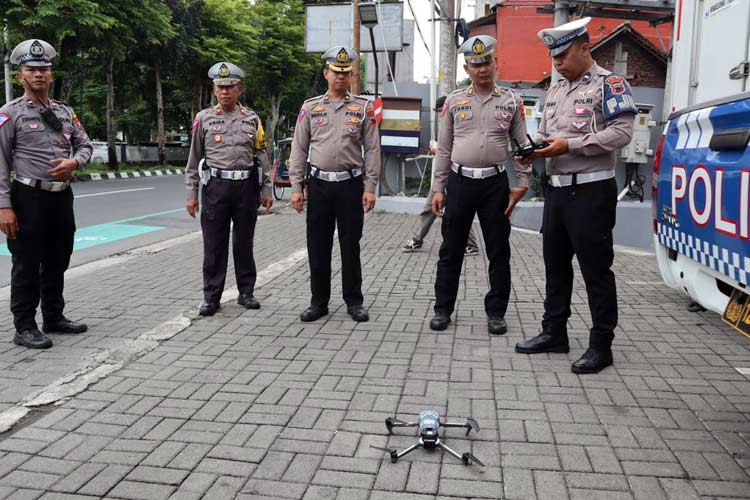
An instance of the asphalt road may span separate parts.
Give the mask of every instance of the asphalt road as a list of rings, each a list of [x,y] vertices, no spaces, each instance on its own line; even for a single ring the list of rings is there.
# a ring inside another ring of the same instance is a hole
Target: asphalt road
[[[71,267],[179,236],[200,229],[199,221],[188,216],[185,210],[184,177],[180,175],[74,183],[76,225],[76,246],[71,261]],[[0,235],[0,286],[7,286],[10,281],[11,260],[6,247],[4,235]]]

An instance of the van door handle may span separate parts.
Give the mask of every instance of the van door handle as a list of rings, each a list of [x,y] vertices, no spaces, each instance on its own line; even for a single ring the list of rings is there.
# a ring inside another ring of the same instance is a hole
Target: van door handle
[[[741,150],[745,149],[750,141],[750,129],[746,128],[739,129],[731,129],[715,132],[712,136],[708,147],[713,150]]]

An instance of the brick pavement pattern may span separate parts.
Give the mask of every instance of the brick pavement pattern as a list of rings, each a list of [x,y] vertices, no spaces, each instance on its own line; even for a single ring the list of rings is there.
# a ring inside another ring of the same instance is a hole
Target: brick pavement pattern
[[[250,312],[231,302],[212,318],[194,319],[190,327],[77,395],[39,413],[28,423],[0,436],[0,499],[72,500],[76,499],[189,500],[205,499],[406,500],[485,498],[556,500],[694,500],[750,498],[750,380],[734,369],[750,366],[750,341],[724,326],[715,314],[686,312],[687,300],[661,283],[653,257],[619,252],[615,260],[621,311],[615,346],[615,366],[595,376],[574,376],[569,367],[587,345],[589,313],[578,270],[570,326],[571,354],[516,355],[513,344],[538,333],[543,299],[543,270],[540,235],[512,232],[513,291],[508,316],[509,334],[490,338],[483,309],[487,263],[483,255],[467,258],[454,321],[444,333],[429,330],[439,232],[434,230],[420,253],[400,253],[415,220],[411,216],[376,213],[366,218],[362,257],[366,305],[370,306],[371,322],[358,324],[350,320],[340,297],[340,261],[335,250],[331,314],[315,323],[301,323],[297,316],[309,303],[308,263],[304,259],[256,291],[263,309]],[[91,323],[89,334],[76,337],[56,336],[53,350],[37,353],[14,347],[7,329],[0,340],[2,400],[6,407],[79,365],[82,357],[111,349],[201,302],[200,239],[67,281],[68,313]],[[396,464],[370,445],[400,447],[412,444],[417,431],[404,428],[389,438],[383,420],[392,415],[411,419],[427,407],[454,418],[475,417],[483,430],[466,438],[460,430],[447,432],[447,442],[460,452],[470,451],[488,465],[467,467],[446,454],[417,450]],[[260,223],[255,237],[259,270],[304,247],[304,218],[283,210]],[[9,312],[0,313],[7,326]]]

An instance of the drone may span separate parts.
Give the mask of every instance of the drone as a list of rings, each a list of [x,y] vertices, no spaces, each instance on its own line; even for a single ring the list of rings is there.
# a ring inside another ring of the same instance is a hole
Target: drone
[[[391,463],[396,463],[398,459],[418,448],[430,449],[441,448],[467,465],[474,463],[484,466],[482,462],[470,453],[460,454],[446,445],[440,438],[438,434],[440,427],[466,428],[466,437],[472,430],[479,432],[479,424],[475,419],[467,418],[465,423],[451,422],[442,422],[437,411],[431,410],[420,411],[418,422],[406,422],[394,417],[389,417],[384,420],[389,434],[392,434],[393,427],[419,427],[420,435],[418,442],[400,452],[396,449],[371,446],[373,448],[388,452],[390,456]]]

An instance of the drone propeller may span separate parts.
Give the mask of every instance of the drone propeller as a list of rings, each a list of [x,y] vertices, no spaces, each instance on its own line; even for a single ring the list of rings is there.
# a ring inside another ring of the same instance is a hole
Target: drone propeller
[[[467,430],[465,435],[468,436],[471,431],[474,430],[477,434],[480,430],[478,422],[475,419],[471,418],[467,418],[466,424]]]
[[[468,465],[472,462],[476,463],[484,468],[485,464],[480,461],[480,460],[470,453],[467,452],[463,454],[461,458],[464,465]]]
[[[385,419],[385,423],[389,434],[392,433],[392,427],[407,427],[420,425],[417,423],[403,421],[395,417],[389,417]]]
[[[379,446],[370,445],[370,447],[379,450],[389,453],[391,462],[396,463],[398,459],[398,452],[396,449],[392,448],[378,447]]]

